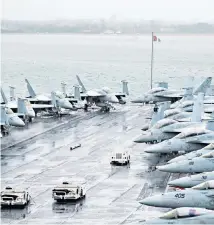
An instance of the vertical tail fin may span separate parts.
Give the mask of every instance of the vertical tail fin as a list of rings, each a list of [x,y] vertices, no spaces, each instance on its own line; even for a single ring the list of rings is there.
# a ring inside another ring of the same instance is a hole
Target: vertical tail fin
[[[183,101],[190,100],[194,99],[193,98],[193,88],[191,87],[187,87],[189,88],[185,88],[185,92],[183,97]]]
[[[1,87],[1,92],[2,98],[5,104],[9,103],[8,102],[8,101],[2,88]]]
[[[200,92],[204,93],[204,95],[207,91],[207,90],[210,86],[212,81],[212,77],[208,77],[194,90],[193,94],[195,95],[199,93]]]
[[[163,102],[159,104],[159,108],[157,105],[154,107],[154,112],[152,116],[152,121],[151,119],[150,127],[151,127],[155,124],[160,120],[164,118],[164,111],[167,109],[169,109],[170,105],[171,102],[169,101],[165,102]]]
[[[22,98],[18,98],[18,111],[16,111],[20,114],[23,114],[30,117],[35,117],[35,113],[32,106],[29,101],[28,99]]]
[[[79,77],[77,74],[76,77],[80,86],[81,86],[83,94],[84,93],[86,92],[86,89]]]
[[[120,81],[122,82],[122,93],[127,94],[125,95],[129,95],[128,84],[128,82],[124,80]]]
[[[29,93],[32,98],[36,97],[36,94],[28,80],[29,79],[25,79],[25,81],[27,84],[27,88]]]
[[[10,101],[15,101],[16,100],[15,95],[15,87],[11,86],[9,86],[10,90]]]
[[[4,106],[1,106],[1,119],[0,117],[1,120],[0,121],[1,125],[9,125],[8,118],[7,113],[6,115],[6,110]]]
[[[204,103],[203,105],[204,97],[204,93],[198,93],[198,95],[194,102],[192,114],[191,119],[192,122],[201,122],[202,117],[204,113]]]
[[[66,96],[67,96],[66,89],[67,84],[63,82],[61,82],[61,86],[63,94]]]
[[[210,86],[207,91],[206,94],[206,95],[210,96],[214,96],[214,85],[210,85]]]
[[[75,85],[74,88],[74,98],[78,100],[81,100],[80,91],[80,86]]]
[[[160,87],[168,89],[168,83],[166,82],[159,82],[158,81],[157,86]]]
[[[55,92],[52,91],[51,94],[51,100],[52,104],[56,109],[57,107],[58,106],[56,97]]]

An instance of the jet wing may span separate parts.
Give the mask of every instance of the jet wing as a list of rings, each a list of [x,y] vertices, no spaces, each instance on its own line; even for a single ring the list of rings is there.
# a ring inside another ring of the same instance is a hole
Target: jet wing
[[[31,104],[33,109],[49,109],[55,107],[53,105],[43,104]]]
[[[106,94],[91,90],[92,91],[88,91],[86,94],[86,97],[104,97]],[[82,98],[82,95],[81,96]]]
[[[13,102],[9,102],[6,104],[1,104],[4,105],[9,108],[12,109],[17,109],[17,102],[15,101],[11,101]]]

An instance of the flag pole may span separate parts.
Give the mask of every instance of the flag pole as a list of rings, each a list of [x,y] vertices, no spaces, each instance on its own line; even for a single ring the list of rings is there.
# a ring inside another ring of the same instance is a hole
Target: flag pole
[[[150,80],[151,84],[151,90],[153,86],[153,40],[154,42],[153,37],[153,31],[152,34],[152,46],[151,59],[151,76]]]

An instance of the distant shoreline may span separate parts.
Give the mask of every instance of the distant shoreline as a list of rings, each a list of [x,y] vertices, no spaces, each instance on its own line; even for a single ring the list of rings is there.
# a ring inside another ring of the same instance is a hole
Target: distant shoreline
[[[134,34],[129,33],[117,34],[113,34],[95,33],[78,33],[60,32],[23,32],[1,32],[2,35],[71,35],[78,36],[76,35],[89,36],[109,36],[113,37],[118,36],[149,36],[152,34],[150,33],[143,33],[139,34],[133,33]],[[154,33],[160,36],[214,36],[214,32],[212,33],[160,33],[156,32]]]

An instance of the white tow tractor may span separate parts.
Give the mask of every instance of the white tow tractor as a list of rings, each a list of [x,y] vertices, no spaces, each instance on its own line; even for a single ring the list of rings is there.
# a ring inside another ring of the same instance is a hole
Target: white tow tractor
[[[74,181],[69,182],[65,181],[60,185],[55,187],[52,191],[52,196],[57,202],[68,201],[76,201],[76,200],[84,198],[86,194],[86,186],[84,181],[78,181],[74,182]]]
[[[119,164],[126,165],[130,163],[130,154],[128,150],[117,150],[113,152],[112,151],[110,162],[112,164]]]
[[[26,191],[17,191],[13,189],[10,187],[6,187],[4,191],[1,191],[1,207],[18,207],[23,208],[28,204],[30,200],[30,196],[28,192]]]

